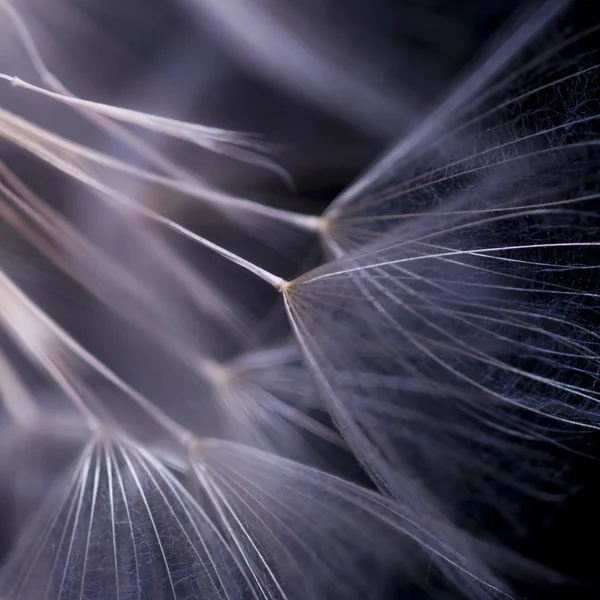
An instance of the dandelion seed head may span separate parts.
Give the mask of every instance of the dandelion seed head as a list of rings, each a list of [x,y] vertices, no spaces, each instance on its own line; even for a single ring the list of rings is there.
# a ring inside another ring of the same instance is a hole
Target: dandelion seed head
[[[0,0],[0,9],[35,72],[28,76],[20,64],[3,67],[6,94],[69,110],[82,132],[30,121],[17,110],[0,109],[0,138],[64,182],[66,200],[13,169],[11,154],[0,165],[0,212],[11,232],[29,246],[74,287],[90,317],[75,325],[27,285],[19,266],[30,261],[10,246],[0,274],[0,424],[2,449],[22,455],[23,465],[0,460],[0,480],[16,499],[31,494],[10,551],[0,568],[0,594],[12,600],[125,599],[305,600],[381,598],[391,575],[435,598],[443,591],[479,600],[515,597],[514,579],[535,577],[537,567],[493,542],[478,513],[480,505],[517,530],[522,526],[517,499],[527,495],[546,502],[560,493],[553,450],[569,432],[599,427],[597,304],[598,154],[597,56],[576,49],[597,39],[594,28],[555,40],[542,32],[567,6],[562,0],[548,0],[519,15],[427,112],[404,81],[397,85],[370,46],[351,44],[340,30],[319,19],[329,11],[312,3],[268,7],[240,0],[182,2],[182,14],[204,20],[232,55],[258,73],[374,139],[395,139],[391,148],[321,211],[287,206],[285,197],[262,203],[258,190],[217,183],[235,169],[270,171],[291,189],[293,176],[262,134],[237,123],[227,130],[211,111],[198,123],[183,100],[198,96],[179,56],[199,53],[196,45],[174,48],[138,91],[102,101],[70,90],[79,86],[67,68],[62,79],[51,72],[28,26],[27,10]],[[218,76],[201,88],[204,103],[220,91]],[[36,451],[58,457],[46,472]],[[300,111],[295,128],[308,130]]]
[[[199,362],[199,368],[203,375],[217,388],[223,387],[229,384],[232,380],[233,374],[227,366],[208,360],[201,359]]]

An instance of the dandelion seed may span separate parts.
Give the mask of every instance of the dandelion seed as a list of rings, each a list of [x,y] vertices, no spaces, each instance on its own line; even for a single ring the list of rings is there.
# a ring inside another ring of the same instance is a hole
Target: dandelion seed
[[[211,384],[213,393],[224,413],[224,420],[231,422],[229,438],[237,441],[283,454],[298,455],[299,460],[305,460],[310,452],[310,435],[344,449],[345,445],[339,435],[319,420],[318,413],[322,413],[324,408],[308,372],[299,364],[300,358],[296,346],[287,346],[245,353],[224,364],[219,364],[202,358],[199,363],[200,372]],[[315,452],[315,461],[319,455]],[[309,415],[310,408],[314,414]]]
[[[4,263],[0,275],[0,427],[7,452],[65,446],[76,460],[50,494],[32,487],[31,505],[46,497],[0,568],[0,596],[12,600],[187,598],[282,600],[380,597],[388,577],[399,574],[434,597],[441,586],[476,600],[511,597],[515,568],[533,577],[536,567],[479,538],[481,526],[460,510],[475,494],[507,514],[505,501],[494,496],[497,482],[546,499],[549,458],[536,446],[568,428],[598,428],[599,335],[590,325],[599,300],[597,279],[598,119],[597,61],[593,52],[574,63],[563,59],[579,42],[595,40],[597,27],[576,35],[520,63],[515,60],[568,4],[562,0],[548,0],[526,15],[404,140],[336,199],[322,216],[302,215],[221,191],[144,143],[130,128],[156,133],[287,175],[273,162],[257,137],[78,98],[49,71],[23,19],[10,3],[0,2],[43,84],[39,86],[3,73],[0,78],[20,89],[69,106],[143,160],[138,166],[75,142],[0,108],[0,136],[83,187],[109,223],[121,223],[144,260],[121,256],[106,239],[92,240],[70,215],[36,193],[0,161],[0,216],[9,228],[86,292],[125,332],[109,331],[116,359],[106,361],[48,313]],[[249,20],[232,19],[231,2],[196,3],[271,69],[259,36],[269,29],[300,84],[320,78],[320,89],[306,90],[321,102],[345,109],[347,118],[361,121],[363,108],[389,107],[386,98],[296,40],[282,41],[282,20],[242,1],[236,3]],[[193,209],[217,208],[242,229],[273,233],[278,226],[319,237],[331,261],[292,278],[187,223],[171,207],[123,189],[122,180],[146,184],[192,200]],[[242,307],[174,248],[175,239],[187,240],[250,272],[280,293],[294,341],[245,346],[239,342],[253,323]],[[352,452],[379,490],[370,490],[315,468],[326,463],[317,443]],[[59,399],[34,388],[19,370],[23,359]],[[193,375],[194,403],[190,405],[177,371],[172,364]],[[3,462],[1,474],[19,500],[19,475]],[[160,377],[167,377],[168,396],[146,392]],[[154,352],[166,363],[154,373],[144,354]],[[130,366],[149,382],[138,388],[125,373]],[[211,338],[212,323],[232,335],[225,340]],[[342,85],[324,95],[323,75]],[[115,346],[131,334],[135,352]],[[355,107],[338,97],[357,90]],[[520,461],[520,473],[505,468],[510,460]]]
[[[578,209],[585,201],[589,206],[597,197],[594,174],[598,151],[596,135],[598,92],[595,84],[598,68],[597,56],[587,56],[571,65],[566,59],[573,46],[587,39],[594,45],[598,29],[593,27],[547,49],[543,47],[533,59],[508,71],[484,91],[476,92],[496,71],[486,61],[404,140],[333,201],[323,217],[327,222],[325,242],[335,257],[372,241],[378,236],[408,222],[415,229],[422,227],[446,227],[492,217],[506,211]],[[507,51],[499,50],[488,61],[505,65]],[[551,3],[541,11],[549,16],[559,3]]]
[[[236,560],[216,526],[190,495],[162,465],[126,439],[102,435],[90,441],[83,449],[72,473],[53,499],[42,512],[3,572],[2,588],[10,598],[38,598],[40,593],[46,598],[72,598],[98,594],[103,598],[182,598],[194,594],[226,598],[236,597],[242,574],[235,575]]]

